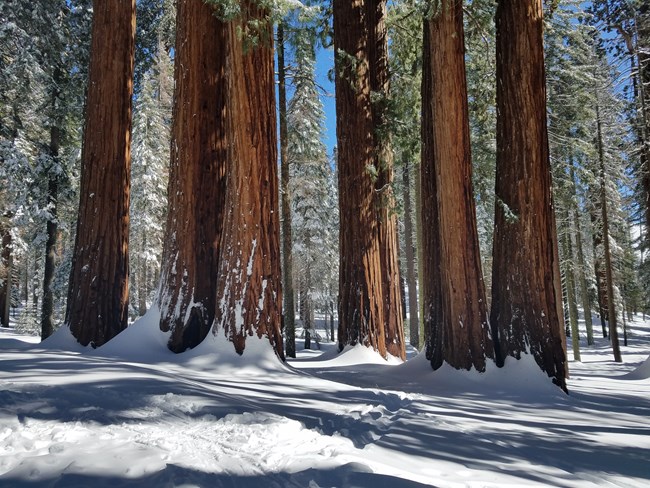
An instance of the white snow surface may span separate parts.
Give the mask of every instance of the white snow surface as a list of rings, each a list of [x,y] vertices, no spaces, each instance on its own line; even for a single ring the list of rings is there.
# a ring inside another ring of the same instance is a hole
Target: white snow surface
[[[166,349],[167,335],[157,330],[158,312],[154,309],[109,343],[96,350],[79,346],[66,328],[39,345],[38,338],[17,335],[12,329],[0,329],[0,487],[349,487],[394,488],[427,486],[450,487],[650,487],[650,339],[650,322],[631,321],[629,346],[622,348],[624,363],[614,364],[607,339],[599,339],[594,347],[582,343],[583,363],[571,362],[570,396],[562,393],[530,359],[508,360],[502,370],[490,365],[485,373],[457,371],[446,365],[434,372],[425,358],[412,352],[406,364],[392,357],[388,362],[360,345],[337,354],[335,344],[321,342],[322,351],[302,351],[297,359],[283,365],[275,356],[265,338],[249,337],[241,357],[222,334],[211,335],[198,347],[177,356]]]

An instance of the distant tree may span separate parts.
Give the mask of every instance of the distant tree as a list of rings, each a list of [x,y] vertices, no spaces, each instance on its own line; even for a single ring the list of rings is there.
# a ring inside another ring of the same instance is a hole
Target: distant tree
[[[388,353],[400,357],[405,356],[398,267],[396,224],[391,190],[392,178],[392,159],[386,127],[386,107],[388,100],[388,47],[385,22],[386,12],[385,1],[365,1],[352,4],[343,0],[335,0],[333,4],[337,119],[340,227],[339,348],[360,343],[377,350],[383,357]]]
[[[294,273],[301,286],[301,300],[306,339],[305,347],[309,347],[309,337],[315,305],[316,290],[323,292],[327,290],[329,273],[338,250],[332,238],[332,220],[336,209],[332,207],[331,190],[331,170],[326,148],[323,139],[325,130],[324,123],[325,116],[315,80],[315,36],[308,30],[298,28],[292,37],[295,61],[293,77],[294,93],[289,105],[287,114],[288,136],[288,159],[291,175],[290,191],[292,202],[293,244],[295,264]]]
[[[418,286],[417,233],[421,226],[414,225],[416,215],[419,211],[419,206],[415,204],[413,196],[419,177],[421,135],[420,131],[422,52],[422,38],[417,34],[423,21],[417,10],[417,3],[411,0],[391,4],[388,10],[388,25],[391,50],[390,63],[391,79],[390,128],[393,146],[396,153],[396,163],[401,164],[401,203],[403,207],[403,245],[406,282],[408,288],[409,340],[413,347],[420,348],[420,316],[418,302]]]
[[[131,109],[135,25],[135,0],[126,4],[98,1],[93,2],[92,42],[82,159],[81,192],[74,256],[71,273],[65,321],[77,340],[84,345],[100,346],[115,336],[127,326],[128,306],[128,248]]]
[[[543,20],[541,0],[502,0],[498,3],[496,19],[497,47],[497,154],[495,232],[492,284],[491,324],[497,362],[501,366],[508,355],[519,359],[523,353],[531,353],[538,365],[565,391],[567,372],[563,323],[558,251],[551,187],[551,180],[546,117],[546,98],[542,32]]]
[[[172,96],[164,91],[172,84],[169,80],[172,76],[171,64],[165,49],[159,49],[156,63],[143,79],[140,92],[135,100],[134,107],[131,180],[132,184],[130,230],[130,255],[132,284],[131,288],[132,306],[137,306],[138,314],[143,315],[147,309],[147,301],[159,274],[160,265],[159,258],[162,253],[164,225],[167,207],[167,193],[169,162],[171,107],[168,103]]]

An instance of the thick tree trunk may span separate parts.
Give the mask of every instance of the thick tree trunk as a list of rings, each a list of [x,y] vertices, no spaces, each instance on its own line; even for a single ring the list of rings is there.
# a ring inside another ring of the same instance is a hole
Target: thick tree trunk
[[[417,285],[415,269],[415,257],[416,249],[414,244],[411,197],[410,178],[410,167],[407,155],[402,162],[402,171],[404,207],[404,227],[405,251],[407,274],[409,320],[410,343],[414,348],[419,348],[419,322]]]
[[[277,29],[277,39],[279,94],[279,120],[281,176],[282,231],[283,291],[284,302],[283,317],[283,325],[285,333],[285,345],[287,357],[296,358],[295,331],[295,311],[293,277],[292,226],[289,161],[288,156],[287,108],[286,89],[286,77],[284,41],[284,23],[280,22]]]
[[[490,338],[486,299],[481,267],[471,173],[472,169],[469,133],[469,120],[465,72],[462,0],[444,0],[432,19],[425,21],[425,36],[429,36],[428,45],[430,52],[423,67],[423,90],[422,97],[425,115],[430,118],[423,126],[422,192],[423,218],[423,234],[425,322],[432,335],[427,340],[427,356],[435,370],[445,362],[456,368],[485,370],[486,358],[494,356]]]
[[[385,105],[388,92],[387,43],[385,20],[386,8],[384,0],[334,0],[334,40],[336,56],[336,89],[340,224],[339,347],[361,343],[376,350],[384,357],[388,353],[400,357],[405,357],[397,255],[397,233],[392,190],[392,158],[385,129]]]
[[[75,246],[66,311],[66,323],[77,340],[84,345],[100,346],[126,328],[128,315],[128,238],[129,224],[131,113],[133,85],[135,18],[135,0],[128,2],[94,0],[91,55],[82,156],[81,194]]]
[[[397,216],[393,191],[393,154],[390,144],[387,118],[389,89],[388,46],[388,35],[386,23],[386,0],[366,1],[365,5],[369,35],[368,58],[370,66],[370,86],[371,94],[379,95],[378,100],[371,100],[371,106],[375,138],[376,165],[378,176],[375,185],[379,210],[379,247],[381,256],[382,292],[384,305],[385,331],[385,340],[387,353],[405,360],[404,317],[399,260],[399,246],[397,224]]]
[[[225,103],[226,26],[216,18],[214,9],[202,0],[179,0],[177,6],[177,28],[175,55],[175,90],[172,129],[171,160],[168,195],[169,201],[158,302],[161,312],[160,327],[162,331],[172,331],[168,345],[172,351],[180,352],[198,345],[205,337],[212,326],[215,314],[220,246],[224,214],[226,174]]]
[[[531,353],[538,364],[562,389],[566,390],[567,369],[562,311],[561,288],[556,230],[551,188],[551,180],[546,119],[546,97],[542,32],[543,17],[541,0],[499,0],[496,17],[497,45],[497,153],[495,231],[491,313],[490,318],[498,363],[502,365],[508,355],[519,359],[522,353]]]
[[[220,252],[219,277],[214,333],[224,333],[240,354],[244,352],[246,337],[250,335],[267,336],[278,357],[284,359],[281,326],[281,308],[282,300],[280,259],[277,160],[277,147],[272,26],[265,22],[268,12],[255,6],[253,1],[243,1],[242,6],[242,20],[228,24],[227,51],[228,66],[227,77],[227,134],[229,142],[225,218]],[[262,24],[258,46],[251,46],[244,31],[243,40],[238,30],[252,22]]]
[[[610,246],[609,241],[609,220],[607,206],[607,199],[606,178],[602,128],[598,98],[596,96],[597,136],[598,152],[600,167],[600,198],[602,222],[602,232],[604,259],[604,264],[607,287],[609,328],[610,340],[612,344],[614,357],[616,362],[622,362],[618,336],[614,289]]]

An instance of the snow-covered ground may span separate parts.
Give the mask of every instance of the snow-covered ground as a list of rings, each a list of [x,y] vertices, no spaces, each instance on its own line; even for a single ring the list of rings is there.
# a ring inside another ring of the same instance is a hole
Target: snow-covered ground
[[[530,486],[581,487],[599,486],[650,487],[650,359],[650,322],[635,321],[630,325],[630,345],[623,348],[624,364],[614,364],[607,340],[600,339],[594,348],[583,347],[583,363],[572,362],[568,396],[552,385],[530,360],[508,361],[502,370],[492,367],[484,374],[456,371],[446,366],[434,373],[420,355],[402,364],[395,360],[386,362],[361,347],[336,355],[333,344],[322,344],[322,351],[305,351],[287,366],[277,361],[265,342],[249,339],[243,358],[235,355],[230,345],[212,335],[195,350],[176,356],[165,349],[165,336],[157,331],[153,312],[97,351],[75,346],[64,329],[44,343],[3,329],[0,334],[0,486],[5,487],[319,487],[509,487]]]

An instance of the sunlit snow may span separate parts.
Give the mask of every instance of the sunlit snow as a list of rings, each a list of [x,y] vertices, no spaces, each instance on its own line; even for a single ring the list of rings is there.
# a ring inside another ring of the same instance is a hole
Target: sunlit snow
[[[397,359],[384,360],[360,345],[337,354],[335,344],[321,341],[320,351],[303,351],[287,365],[278,362],[266,339],[248,338],[243,356],[239,356],[223,334],[211,335],[195,349],[177,356],[165,348],[167,336],[158,330],[155,309],[116,338],[97,350],[76,345],[69,331],[64,328],[43,344],[7,329],[0,330],[0,487],[310,487],[498,487],[541,486],[584,487],[601,486],[650,487],[650,323],[637,318],[630,326],[630,345],[623,348],[624,364],[614,364],[607,341],[601,338],[593,348],[582,343],[583,363],[571,363],[570,396],[564,394],[527,358],[507,361],[505,368],[488,367],[487,373],[457,371],[447,366],[433,373],[427,360],[411,351],[405,365]]]

